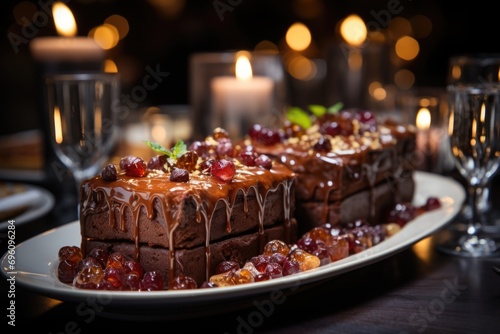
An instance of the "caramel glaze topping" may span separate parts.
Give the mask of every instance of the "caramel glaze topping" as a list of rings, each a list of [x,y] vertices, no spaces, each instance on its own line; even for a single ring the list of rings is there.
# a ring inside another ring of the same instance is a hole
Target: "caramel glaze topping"
[[[353,121],[354,130],[351,135],[341,135],[333,136],[319,132],[321,124],[315,124],[304,133],[297,136],[291,136],[273,145],[260,144],[251,138],[246,138],[245,145],[253,146],[257,152],[267,154],[280,161],[287,166],[297,174],[296,188],[296,198],[300,201],[323,201],[322,223],[328,223],[328,202],[338,200],[359,190],[368,188],[370,192],[370,214],[373,218],[375,210],[373,190],[376,185],[383,181],[393,180],[396,188],[395,197],[399,198],[399,191],[397,185],[404,177],[408,177],[406,172],[413,169],[410,161],[414,146],[415,130],[411,125],[406,127],[393,123],[379,125],[372,131],[358,131],[359,125],[357,121]],[[319,150],[315,146],[321,137],[326,138],[330,144],[329,151]]]
[[[124,212],[128,208],[132,214],[135,224],[135,260],[139,259],[140,255],[139,232],[139,213],[141,208],[145,208],[149,218],[153,219],[155,215],[154,204],[155,199],[159,200],[165,223],[163,227],[168,238],[169,260],[169,279],[171,283],[174,277],[175,255],[176,244],[173,235],[179,224],[186,198],[191,197],[196,202],[196,224],[205,224],[206,238],[205,244],[206,254],[207,281],[209,277],[210,259],[210,235],[212,216],[219,203],[225,205],[227,221],[227,232],[231,232],[230,217],[238,193],[244,194],[244,201],[243,208],[247,210],[247,197],[250,193],[255,196],[258,202],[259,211],[255,213],[255,219],[258,219],[258,231],[261,237],[261,248],[264,248],[264,225],[263,225],[266,196],[282,187],[283,193],[285,238],[291,239],[290,219],[291,215],[290,191],[294,180],[294,173],[278,163],[274,163],[270,170],[260,167],[248,167],[238,163],[235,177],[227,183],[218,180],[212,176],[199,173],[191,173],[189,182],[171,182],[166,174],[160,171],[148,171],[144,177],[132,177],[120,172],[116,181],[109,182],[98,176],[84,182],[81,188],[81,219],[85,219],[91,214],[105,212],[109,213],[109,227],[125,230],[125,219]],[[84,231],[85,221],[81,225],[82,240],[89,240]],[[115,216],[115,211],[119,211],[118,222]]]

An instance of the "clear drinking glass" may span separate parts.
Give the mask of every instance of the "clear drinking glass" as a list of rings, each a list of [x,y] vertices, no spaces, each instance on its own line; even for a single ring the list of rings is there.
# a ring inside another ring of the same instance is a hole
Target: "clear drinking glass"
[[[82,181],[98,174],[110,155],[117,141],[117,124],[116,103],[119,97],[119,75],[114,73],[79,73],[75,74],[58,74],[46,76],[46,87],[52,144],[56,155],[72,174],[75,181],[77,197],[80,195],[80,185]]]
[[[453,84],[448,86],[449,104],[449,127],[448,131],[451,150],[459,173],[464,177],[468,189],[468,204],[471,210],[466,229],[447,243],[440,245],[439,249],[450,254],[472,257],[479,257],[495,255],[499,248],[497,242],[484,231],[482,221],[478,215],[478,204],[477,195],[482,193],[488,183],[498,170],[500,163],[500,87],[499,82],[488,82],[486,78],[483,82],[468,84]],[[479,62],[475,65],[482,68],[483,64]],[[487,75],[478,68],[478,75],[482,73]],[[498,66],[496,72],[498,76]]]

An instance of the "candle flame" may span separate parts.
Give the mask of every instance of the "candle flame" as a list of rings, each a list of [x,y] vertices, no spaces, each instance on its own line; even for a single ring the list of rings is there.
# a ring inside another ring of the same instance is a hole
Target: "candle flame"
[[[366,40],[367,34],[367,28],[362,18],[357,15],[353,14],[354,15],[350,15],[343,20],[340,27],[340,32],[343,39],[349,44],[355,46],[360,46]]]
[[[243,55],[237,58],[235,71],[236,73],[236,77],[240,80],[248,80],[252,78],[252,70],[250,62],[247,56]]]
[[[74,37],[77,33],[77,28],[75,19],[71,11],[64,3],[60,2],[55,2],[52,8],[52,11],[57,32],[61,35],[67,37]]]
[[[420,108],[418,112],[417,111],[416,121],[416,125],[418,129],[423,130],[427,130],[430,128],[431,120],[431,116],[430,112],[428,108]]]

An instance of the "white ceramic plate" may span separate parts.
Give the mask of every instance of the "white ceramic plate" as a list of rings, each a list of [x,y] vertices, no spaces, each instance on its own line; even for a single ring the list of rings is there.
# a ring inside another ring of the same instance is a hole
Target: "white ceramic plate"
[[[37,193],[37,200],[31,203],[28,209],[17,216],[8,219],[15,221],[15,227],[32,221],[46,214],[54,207],[55,203],[55,199],[52,193],[44,188],[29,184],[21,184],[27,190],[33,191]],[[0,231],[5,231],[9,223],[7,219],[7,221],[0,221]]]
[[[313,270],[273,280],[236,286],[208,289],[184,290],[149,292],[115,292],[78,289],[59,282],[56,275],[58,248],[67,245],[80,245],[80,236],[79,223],[75,222],[46,232],[22,243],[16,247],[16,283],[48,297],[82,304],[90,299],[99,301],[106,309],[99,315],[111,317],[125,316],[130,319],[140,317],[141,319],[159,316],[163,318],[185,316],[188,310],[190,317],[198,312],[219,311],[245,299],[268,295],[274,291],[292,290],[301,285],[329,278],[364,266],[392,255],[410,246],[441,228],[457,214],[465,197],[465,193],[461,185],[452,179],[428,173],[417,172],[415,175],[416,189],[414,204],[421,205],[430,196],[439,197],[442,203],[442,208],[424,214],[409,223],[396,234],[377,245],[367,250]],[[2,274],[7,277],[13,270],[8,268],[8,262],[5,254],[2,259]]]

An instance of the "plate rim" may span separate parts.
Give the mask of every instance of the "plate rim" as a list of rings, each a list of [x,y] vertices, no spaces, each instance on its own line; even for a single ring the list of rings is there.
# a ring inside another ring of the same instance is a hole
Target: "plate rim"
[[[48,190],[40,186],[32,184],[20,182],[6,182],[12,184],[19,184],[25,187],[29,190],[34,190],[40,192],[43,199],[40,202],[40,204],[32,207],[20,214],[0,223],[0,231],[6,231],[10,220],[14,220],[17,227],[18,226],[31,222],[40,217],[46,214],[54,207],[55,203],[55,196]]]
[[[45,268],[50,268],[45,272],[31,272],[24,270],[23,265],[19,265],[24,249],[44,238],[63,236],[65,232],[79,233],[79,220],[49,230],[24,241],[16,246],[16,264],[21,270],[17,269],[16,282],[26,288],[51,298],[71,302],[80,302],[90,296],[107,295],[111,297],[109,306],[121,307],[129,305],[156,307],[176,307],[192,303],[194,300],[198,303],[209,302],[216,300],[223,301],[229,298],[253,296],[278,289],[282,290],[307,284],[336,276],[365,266],[396,254],[437,231],[454,218],[458,213],[465,198],[465,191],[459,183],[450,177],[418,171],[413,175],[416,182],[415,197],[419,195],[424,181],[433,185],[440,184],[443,192],[439,197],[445,200],[444,207],[424,214],[407,224],[403,229],[393,236],[366,250],[330,264],[308,271],[264,282],[211,289],[181,290],[169,290],[149,292],[139,291],[103,291],[78,289],[57,281],[54,271],[56,252]],[[425,229],[419,230],[416,224],[424,224],[426,220],[433,220],[434,216],[438,217],[442,216],[440,221]],[[30,280],[30,275],[49,277],[47,282],[43,285],[37,285]],[[9,274],[6,263],[8,251],[1,258],[1,274],[7,278]],[[410,228],[418,233],[411,234],[409,240],[402,240],[404,228]],[[59,240],[60,245],[52,245],[52,248],[68,245],[67,241]],[[443,188],[444,183],[449,185]]]

